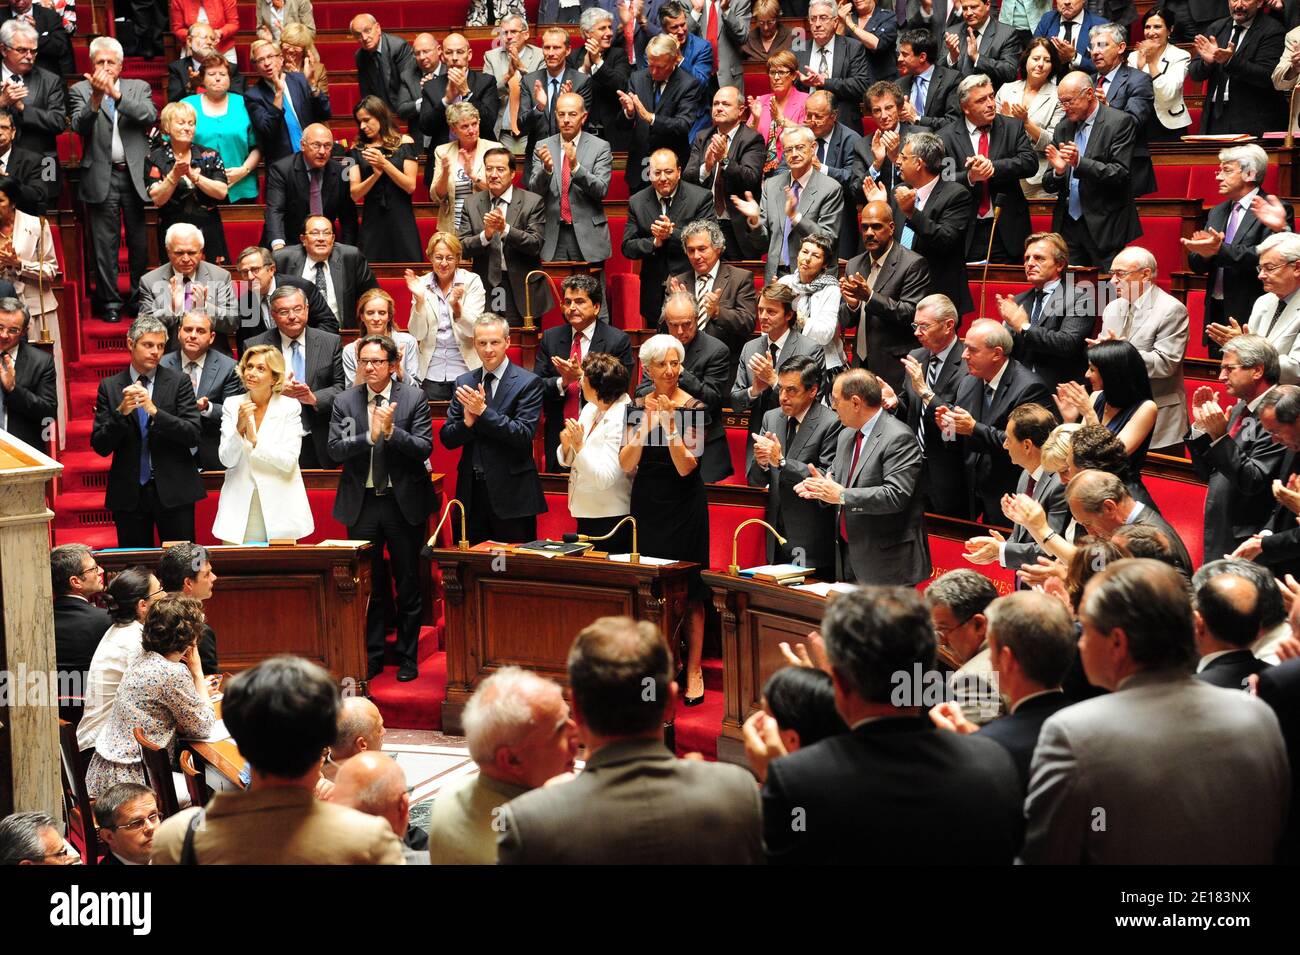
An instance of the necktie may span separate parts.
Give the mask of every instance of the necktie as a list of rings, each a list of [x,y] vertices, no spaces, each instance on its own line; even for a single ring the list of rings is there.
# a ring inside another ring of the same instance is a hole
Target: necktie
[[[820,57],[819,62],[819,67],[818,71],[824,78],[829,74],[828,66],[828,59],[825,47],[821,47],[818,52]]]
[[[1254,415],[1247,406],[1243,408],[1242,412],[1231,426],[1228,432],[1229,436],[1234,439],[1238,436],[1247,420]]]
[[[660,200],[662,217],[667,218],[671,218],[669,214],[669,199],[661,198]]]
[[[111,121],[115,121],[117,108],[116,101],[110,96],[105,96],[102,101],[104,110]]]
[[[314,169],[309,172],[309,211],[311,215],[316,216],[323,215],[321,169]]]
[[[562,161],[560,189],[560,222],[571,225],[573,221],[570,199],[571,170],[567,154],[564,154]]]
[[[1108,78],[1103,76],[1099,76],[1096,86],[1097,94],[1104,95],[1105,91],[1105,87],[1108,81]]]
[[[978,209],[978,217],[985,217],[991,209],[991,200],[987,180],[980,183],[980,201]],[[989,127],[980,127],[977,147],[978,155],[988,159],[989,151]]]
[[[1215,92],[1214,98],[1221,103],[1228,99],[1228,78],[1225,67],[1219,66],[1223,79],[1222,83]],[[1229,46],[1236,47],[1244,28],[1238,24],[1233,24]]]
[[[500,286],[505,269],[505,258],[504,245],[501,232],[496,232],[490,242],[495,252],[489,256],[488,271],[489,286],[494,287]],[[493,200],[493,211],[499,211],[504,209],[505,203],[503,197],[498,197]]]
[[[1036,480],[1031,473],[1027,478],[1025,493],[1032,498],[1034,495],[1036,488]]]
[[[634,17],[630,17],[624,26],[623,30],[627,57],[629,64],[635,65],[635,31],[636,21]]]
[[[708,317],[703,305],[703,297],[708,292],[709,278],[709,273],[698,276],[697,281],[696,297],[697,305],[697,325],[702,328],[707,321]]]
[[[827,140],[821,137],[818,141],[818,161],[824,166],[827,146]]]
[[[939,356],[933,353],[927,363],[925,380],[927,389],[932,393],[937,379],[940,363]],[[927,416],[931,410],[927,408],[923,408],[917,426],[917,438],[923,454],[925,450],[926,441],[925,436],[925,428]]]
[[[1287,303],[1285,299],[1279,299],[1274,312],[1266,327],[1265,327],[1257,333],[1266,339],[1281,316],[1286,307]]]
[[[1029,314],[1029,327],[1035,326],[1040,316],[1043,303],[1046,296],[1044,292],[1036,289],[1031,294],[1031,306]]]
[[[654,108],[657,112],[663,93],[665,84],[660,83],[655,85]]]
[[[323,261],[315,263],[314,274],[314,283],[322,296],[328,299],[328,287],[325,272],[325,264]]]
[[[719,6],[716,1],[709,4],[707,10],[708,22],[705,33],[706,38],[712,47],[713,55],[713,66],[715,73],[719,67],[719,23],[721,15]]]
[[[199,380],[200,378],[198,364],[194,361],[189,361],[186,367],[187,374],[191,382],[192,387],[197,397],[199,386]]]
[[[472,443],[472,465],[477,477],[481,477],[485,470],[485,466],[482,455],[482,442],[476,441]],[[481,381],[481,386],[486,397],[487,406],[492,406],[493,392],[493,383],[496,376],[491,372],[484,371]]]
[[[913,246],[915,234],[913,229],[909,226],[904,224],[900,238],[900,244],[906,249],[911,250]]]
[[[725,187],[723,177],[723,165],[725,159],[716,165],[712,188],[715,215],[721,219],[727,211]]]
[[[373,488],[377,491],[384,491],[389,486],[389,473],[386,458],[386,438],[382,433],[374,443],[371,454],[371,473]],[[385,400],[382,394],[376,394],[373,401],[373,411],[377,411],[384,406]]]
[[[791,264],[793,260],[790,251],[790,238],[792,227],[792,220],[787,217],[784,227],[783,241],[782,264],[787,265]],[[792,181],[792,191],[797,206],[801,192],[801,185],[796,181]]]
[[[985,385],[983,392],[983,405],[981,419],[981,423],[985,423],[989,420],[989,416],[994,396],[994,388],[990,385]]]
[[[390,79],[387,61],[383,55],[381,49],[377,49],[373,54],[376,64],[377,71],[380,77],[381,83],[381,88],[388,95]]]
[[[139,464],[139,484],[143,486],[153,479],[149,441],[150,422],[149,416],[143,407],[136,407],[135,414],[141,438],[141,444]],[[149,383],[148,378],[144,375],[139,375],[136,383],[147,390]]]
[[[784,448],[785,456],[789,456],[791,450],[796,437],[799,425],[798,419],[788,416],[785,438]]]
[[[492,405],[495,395],[495,391],[496,375],[492,372],[486,372],[483,377],[482,382],[488,405]]]
[[[559,94],[559,79],[552,77],[550,81],[551,90],[547,105],[547,110],[548,114],[553,120],[554,114],[555,102]]]
[[[564,419],[577,419],[580,409],[580,383],[576,381],[567,386],[564,410]],[[582,358],[582,334],[574,334],[569,360],[576,363],[580,363]]]
[[[193,287],[191,278],[187,277],[183,279],[183,307],[187,312],[193,309]]]
[[[1064,25],[1065,31],[1064,42],[1069,45],[1073,45],[1073,33],[1075,25],[1074,21],[1067,21]]]
[[[854,447],[850,468],[844,479],[844,487],[850,486],[858,465],[863,439],[863,435],[860,429],[855,436]],[[840,535],[846,541],[848,540],[847,519],[847,513],[842,505],[840,511]]]
[[[304,358],[301,341],[295,339],[291,345],[291,360],[292,370],[295,380],[299,382],[304,382],[306,377],[305,372]]]
[[[918,75],[915,80],[912,91],[912,99],[913,105],[918,116],[924,115],[925,111],[927,81],[924,76]]]
[[[1079,220],[1082,216],[1082,210],[1078,178],[1071,169],[1069,173],[1069,184],[1068,213],[1072,219]],[[1074,140],[1080,157],[1084,156],[1089,135],[1090,123],[1085,123],[1077,129]]]
[[[769,346],[768,346],[770,361],[775,369],[778,365],[779,350],[776,342],[769,340]]]
[[[1235,203],[1231,211],[1225,228],[1223,244],[1227,245],[1232,243],[1244,212],[1241,203]],[[1221,299],[1224,293],[1225,270],[1221,268],[1217,270],[1213,292],[1213,297]]]

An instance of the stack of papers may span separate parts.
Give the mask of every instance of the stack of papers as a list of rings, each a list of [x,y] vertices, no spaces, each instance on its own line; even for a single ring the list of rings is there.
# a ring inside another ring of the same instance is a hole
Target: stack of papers
[[[827,597],[832,593],[848,593],[857,590],[857,585],[845,583],[830,583],[821,582],[817,583],[796,585],[790,589],[816,594],[823,598]]]

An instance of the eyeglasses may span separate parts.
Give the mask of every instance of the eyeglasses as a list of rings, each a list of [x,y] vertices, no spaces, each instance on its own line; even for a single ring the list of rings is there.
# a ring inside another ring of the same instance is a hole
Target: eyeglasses
[[[390,360],[387,358],[379,359],[361,358],[358,363],[363,366],[379,366],[389,364]]]
[[[20,47],[10,46],[6,48],[22,57],[35,57],[37,51],[37,47]]]
[[[949,635],[965,626],[972,618],[968,617],[960,622],[948,628],[943,628],[936,625],[932,627],[934,631],[939,638],[941,643],[946,645]]]
[[[81,861],[80,854],[74,849],[70,843],[64,841],[63,847],[59,851],[43,854],[42,859],[67,859],[74,860],[78,865]]]
[[[1282,262],[1284,263],[1266,264],[1261,263],[1258,267],[1258,273],[1266,275],[1272,275],[1284,267],[1294,263]]]
[[[157,590],[148,594],[148,598],[151,599],[158,596],[165,595],[166,591],[162,589]]]
[[[252,267],[242,267],[237,269],[237,273],[243,277],[254,277],[264,270],[272,267],[270,266],[260,265]]]
[[[1220,367],[1220,372],[1227,372],[1231,373],[1233,371],[1248,367],[1240,364],[1223,363]]]
[[[305,233],[309,238],[325,238],[334,235],[333,230],[313,230]]]
[[[786,69],[771,69],[767,72],[769,76],[778,78],[792,76],[793,71]]]
[[[148,824],[158,825],[162,819],[161,814],[156,810],[148,815],[116,827],[102,827],[105,828],[129,831],[138,831]]]
[[[306,305],[296,305],[298,306],[276,308],[272,310],[273,316],[292,315],[301,315],[306,314],[307,310]]]
[[[1147,270],[1144,268],[1135,268],[1125,270],[1113,269],[1111,273],[1112,278],[1126,278],[1130,276]]]
[[[83,568],[79,576],[82,577],[95,573],[101,570],[100,565],[93,563],[89,568]]]

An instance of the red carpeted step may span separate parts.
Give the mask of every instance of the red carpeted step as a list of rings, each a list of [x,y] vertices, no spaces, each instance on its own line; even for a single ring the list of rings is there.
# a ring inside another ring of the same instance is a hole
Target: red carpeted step
[[[404,683],[396,680],[396,667],[387,667],[382,674],[369,682],[371,697],[383,715],[385,725],[389,728],[438,730],[442,729],[441,706],[446,694],[446,653],[437,652],[420,661],[418,679]],[[423,628],[421,643],[435,640],[431,628]]]
[[[85,451],[90,451],[90,437],[93,425],[93,421],[88,418],[69,420],[66,430],[66,453]]]
[[[82,359],[69,369],[69,382],[86,381],[94,382],[96,386],[101,379],[108,377],[126,368],[129,362],[129,357],[125,350],[108,352],[83,354]]]
[[[69,528],[55,526],[54,531],[54,541],[55,545],[70,543],[80,543],[97,550],[116,547],[116,532],[113,527],[103,528]]]
[[[90,450],[64,451],[60,459],[65,468],[62,480],[62,490],[56,501],[62,508],[65,495],[78,492],[98,492],[102,497],[111,463],[111,459],[102,457]]]
[[[73,379],[68,386],[68,416],[74,419],[93,416],[98,388],[98,381]]]

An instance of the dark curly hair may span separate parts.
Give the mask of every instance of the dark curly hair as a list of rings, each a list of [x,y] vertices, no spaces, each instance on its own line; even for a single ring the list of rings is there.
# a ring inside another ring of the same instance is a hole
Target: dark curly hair
[[[142,648],[163,655],[187,649],[202,637],[206,625],[201,601],[196,598],[176,595],[164,595],[150,607],[143,625]]]

